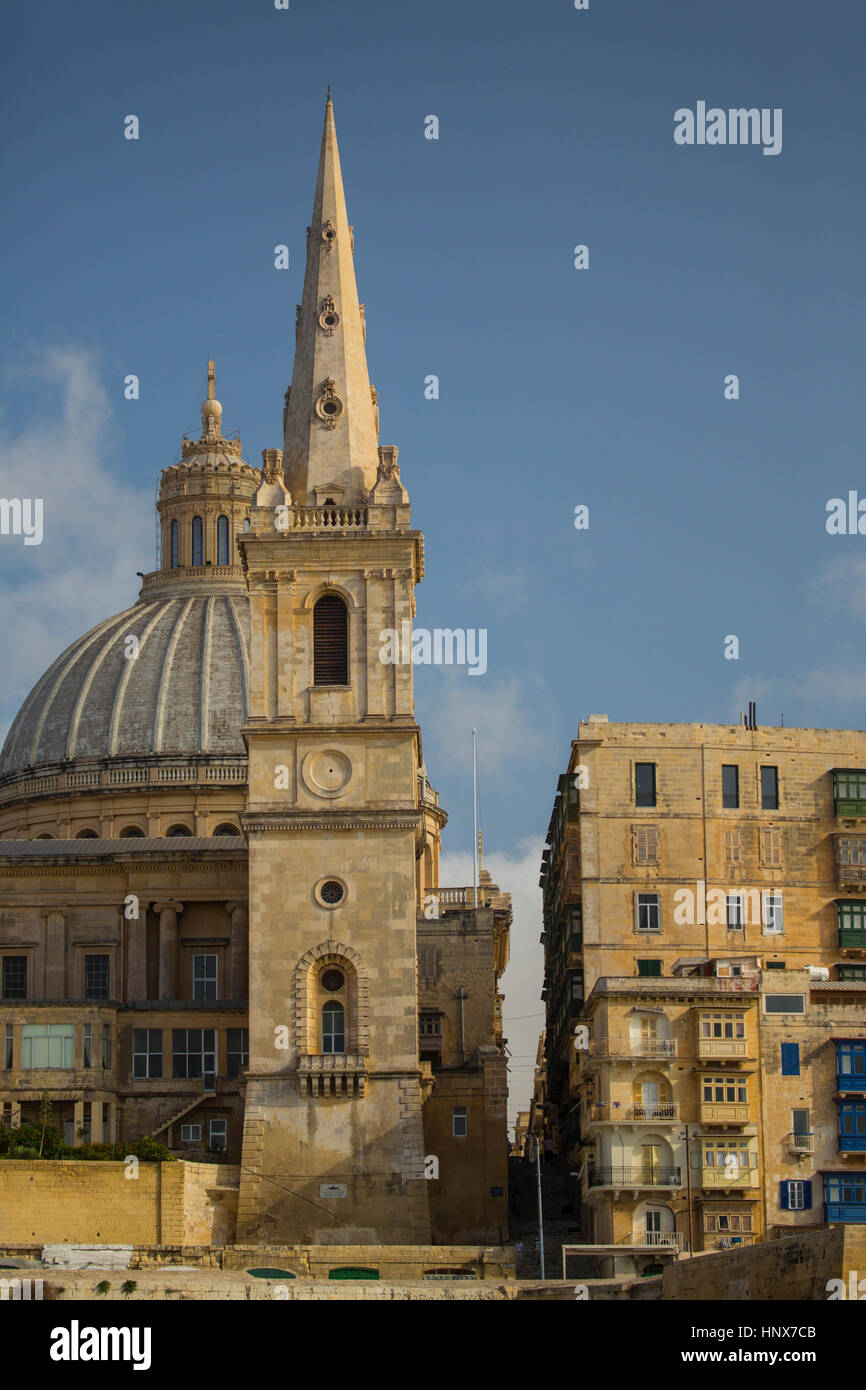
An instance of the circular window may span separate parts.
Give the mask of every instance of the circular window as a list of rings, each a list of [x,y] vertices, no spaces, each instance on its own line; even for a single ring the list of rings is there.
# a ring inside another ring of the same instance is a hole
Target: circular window
[[[341,971],[334,969],[329,969],[323,975],[321,979],[322,988],[332,993],[337,992],[343,988],[345,982],[345,978]]]
[[[342,884],[335,880],[328,880],[320,887],[320,896],[323,902],[330,906],[334,906],[341,902],[344,896],[344,889]]]
[[[324,321],[325,325],[330,326],[335,326],[338,320],[335,314],[326,314],[324,317]]]
[[[336,402],[328,400],[324,403],[322,407],[325,414],[333,416],[337,413],[338,408]]]

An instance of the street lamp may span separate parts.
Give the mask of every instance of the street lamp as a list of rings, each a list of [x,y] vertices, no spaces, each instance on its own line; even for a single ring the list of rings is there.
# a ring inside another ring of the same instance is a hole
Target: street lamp
[[[689,1245],[689,1257],[692,1258],[694,1254],[694,1240],[691,1183],[691,1170],[690,1147],[693,1138],[689,1133],[689,1126],[684,1124],[684,1133],[678,1137],[685,1141],[686,1147],[687,1193],[688,1215]]]
[[[541,1166],[541,1144],[540,1135],[531,1136],[535,1139],[535,1151],[537,1186],[537,1199],[539,1242],[540,1268],[540,1279],[545,1280],[545,1265],[542,1197]]]

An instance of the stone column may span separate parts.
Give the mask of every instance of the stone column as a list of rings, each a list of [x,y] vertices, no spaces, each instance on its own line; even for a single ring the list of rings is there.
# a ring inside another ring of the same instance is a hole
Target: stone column
[[[73,1105],[73,1145],[76,1147],[80,1146],[84,1141],[80,1133],[84,1122],[84,1100],[76,1100]]]
[[[247,999],[249,988],[249,919],[247,902],[227,902],[226,907],[231,919],[230,976],[229,987],[230,997],[236,999]]]
[[[164,1000],[178,998],[178,916],[183,910],[182,904],[173,900],[154,904],[154,909],[159,915],[159,999]]]
[[[148,903],[138,900],[138,918],[126,918],[125,909],[121,909],[121,922],[126,944],[126,992],[122,997],[127,1002],[135,1002],[144,1001],[147,997],[147,917]]]
[[[99,1144],[103,1142],[102,1133],[103,1109],[103,1102],[94,1100],[91,1103],[91,1143],[95,1144]]]
[[[67,999],[66,960],[66,926],[69,912],[65,909],[47,911],[42,914],[45,925],[45,960],[43,998],[57,1000]]]

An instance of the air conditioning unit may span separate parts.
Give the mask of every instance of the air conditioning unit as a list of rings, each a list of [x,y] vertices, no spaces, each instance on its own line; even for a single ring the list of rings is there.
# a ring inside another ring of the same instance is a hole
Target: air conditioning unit
[[[830,977],[830,972],[828,967],[820,966],[808,966],[811,981],[828,981]]]

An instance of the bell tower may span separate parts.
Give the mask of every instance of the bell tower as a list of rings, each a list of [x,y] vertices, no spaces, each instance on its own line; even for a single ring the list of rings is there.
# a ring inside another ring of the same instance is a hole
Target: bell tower
[[[414,586],[423,573],[423,537],[412,529],[408,495],[400,480],[396,448],[378,446],[378,409],[367,371],[363,308],[359,305],[332,106],[328,96],[290,390],[285,401],[283,450],[264,450],[264,480],[253,499],[249,529],[239,539],[251,606],[250,701],[245,731],[249,760],[249,797],[243,824],[249,841],[250,935],[250,1043],[237,1240],[349,1244],[428,1243],[431,1239],[422,1126],[422,1068],[418,1060],[416,909],[424,830],[419,784],[421,745],[413,710],[412,665],[382,664],[380,634],[412,619]]]

